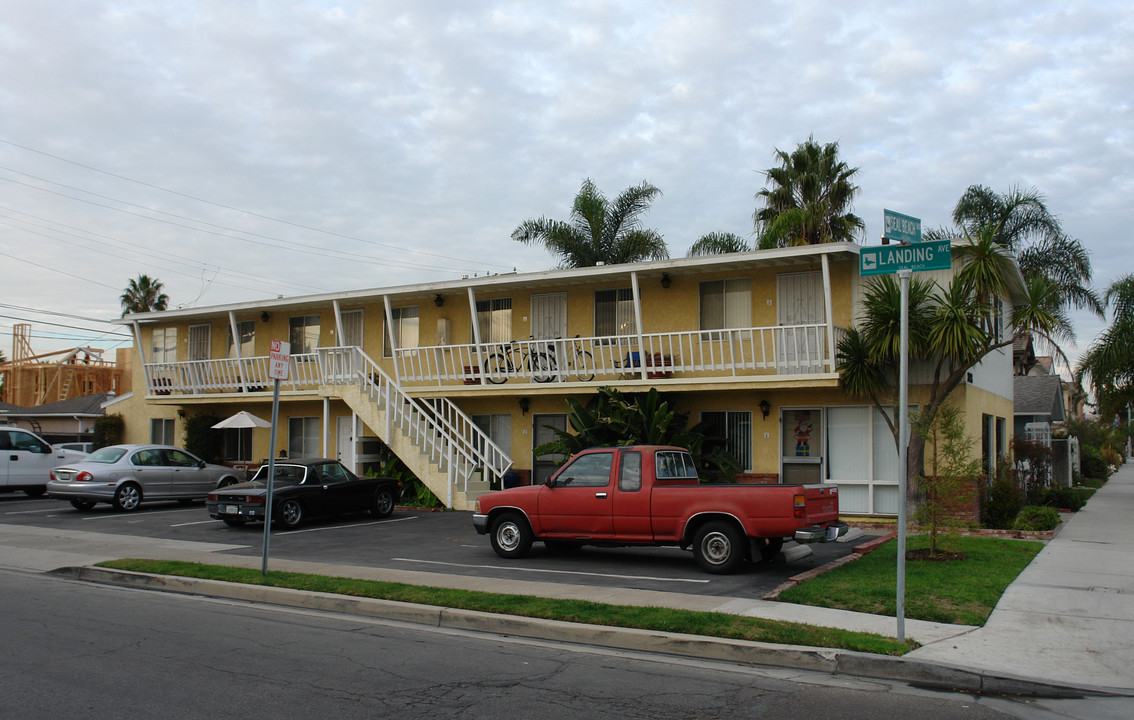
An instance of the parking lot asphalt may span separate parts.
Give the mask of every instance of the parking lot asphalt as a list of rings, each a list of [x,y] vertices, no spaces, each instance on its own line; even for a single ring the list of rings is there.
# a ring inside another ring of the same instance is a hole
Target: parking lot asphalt
[[[272,532],[269,556],[274,559],[489,578],[695,594],[720,597],[759,598],[794,576],[852,553],[851,543],[814,544],[797,559],[745,565],[737,574],[722,576],[707,574],[695,564],[691,552],[672,547],[605,548],[586,547],[573,551],[552,552],[537,542],[528,557],[518,560],[502,560],[491,549],[487,536],[477,535],[468,512],[439,512],[399,507],[391,517],[381,520],[360,516],[310,522],[296,531]],[[233,528],[210,518],[201,504],[153,503],[131,513],[118,513],[105,504],[83,513],[65,502],[46,498],[31,499],[19,494],[0,494],[0,523],[13,525],[220,545],[215,554],[260,558],[263,550],[263,524]]]

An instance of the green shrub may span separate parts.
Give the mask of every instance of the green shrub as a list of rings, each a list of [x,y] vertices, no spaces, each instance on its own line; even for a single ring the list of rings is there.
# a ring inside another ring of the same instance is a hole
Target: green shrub
[[[94,425],[92,439],[95,449],[103,447],[122,443],[124,436],[124,420],[121,415],[113,414],[96,419]]]
[[[185,449],[209,463],[217,462],[222,458],[224,450],[224,438],[223,431],[211,427],[222,419],[210,414],[188,417],[185,421]]]
[[[1064,508],[1073,511],[1078,511],[1084,506],[1092,493],[1070,488],[1050,488],[1041,493],[1040,505],[1055,508]]]
[[[1087,478],[1105,479],[1108,475],[1107,461],[1103,456],[1101,450],[1093,446],[1085,445],[1081,447],[1081,464],[1082,474]]]
[[[1053,530],[1058,526],[1060,521],[1058,512],[1053,507],[1026,506],[1019,513],[1012,525],[1012,529],[1016,530],[1039,531],[1046,531]]]
[[[999,470],[996,478],[988,488],[984,503],[982,505],[982,522],[985,527],[1003,529],[1008,529],[1025,504],[1024,492],[1016,485],[1015,473],[1011,464],[1004,461],[998,465]]]

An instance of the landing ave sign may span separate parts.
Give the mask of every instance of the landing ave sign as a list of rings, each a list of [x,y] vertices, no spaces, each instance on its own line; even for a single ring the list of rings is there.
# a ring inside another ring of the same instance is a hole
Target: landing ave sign
[[[863,247],[860,251],[860,274],[864,276],[873,275],[892,274],[902,269],[910,269],[914,271],[945,270],[951,268],[951,240],[923,242],[904,246],[894,245]]]

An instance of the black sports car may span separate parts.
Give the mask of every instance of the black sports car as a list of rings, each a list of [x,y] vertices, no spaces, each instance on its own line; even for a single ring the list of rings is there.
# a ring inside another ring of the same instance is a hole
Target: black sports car
[[[397,479],[382,477],[358,477],[336,460],[321,458],[279,460],[274,465],[272,520],[276,527],[287,529],[298,528],[307,517],[368,512],[379,518],[389,517],[400,495],[400,485]],[[268,468],[266,464],[261,466],[252,480],[228,486],[209,493],[206,499],[206,506],[211,517],[221,520],[231,526],[241,526],[250,521],[264,521],[268,515],[266,505]]]

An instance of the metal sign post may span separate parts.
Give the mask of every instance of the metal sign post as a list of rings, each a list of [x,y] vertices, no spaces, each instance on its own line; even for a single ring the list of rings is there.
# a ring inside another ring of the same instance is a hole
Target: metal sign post
[[[911,268],[897,271],[900,285],[901,313],[900,320],[899,403],[898,473],[899,485],[899,509],[897,533],[897,566],[896,599],[897,639],[904,642],[905,558],[906,549],[907,495],[908,473],[908,365],[908,315],[909,285],[912,272]]]
[[[267,477],[266,488],[264,530],[261,576],[266,575],[268,563],[272,514],[275,467],[275,451],[278,417],[280,380],[288,378],[290,351],[290,343],[278,340],[271,340],[270,345],[269,378],[274,379],[274,384]]]

